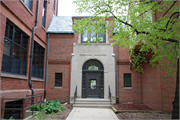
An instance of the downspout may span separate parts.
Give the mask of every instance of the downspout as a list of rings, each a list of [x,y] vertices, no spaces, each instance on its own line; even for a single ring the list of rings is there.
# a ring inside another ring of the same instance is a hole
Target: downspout
[[[50,38],[49,37],[49,32],[48,34],[48,41],[47,48],[46,61],[46,70],[45,79],[45,83],[44,96],[44,102],[46,102],[46,96],[47,82],[47,75],[48,65],[48,61],[49,47],[49,42]]]
[[[116,75],[117,83],[117,96],[116,103],[119,104],[119,81],[118,83],[119,78],[119,74],[118,70],[119,72],[118,65],[118,45],[116,45],[116,73],[117,77]]]
[[[32,67],[33,57],[34,43],[34,39],[35,31],[37,28],[38,18],[39,4],[39,0],[37,0],[36,15],[35,23],[35,27],[33,27],[31,43],[31,50],[30,59],[29,74],[29,78],[28,83],[32,92],[32,96],[34,96],[34,93],[33,84],[31,82],[31,75],[32,75],[31,71]],[[31,104],[34,104],[34,97],[33,97],[31,101]]]

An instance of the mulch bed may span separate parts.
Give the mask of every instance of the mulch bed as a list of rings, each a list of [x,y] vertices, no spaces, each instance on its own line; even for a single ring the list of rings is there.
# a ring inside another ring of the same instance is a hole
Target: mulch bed
[[[112,106],[115,108],[117,109],[115,110],[148,110],[152,111],[152,109],[144,105],[140,105],[130,104],[116,104]]]
[[[56,120],[65,120],[68,116],[73,108],[73,104],[66,104],[65,106],[66,110],[62,111],[52,114],[46,115],[48,114],[44,114],[44,119],[47,120],[53,120],[51,119]],[[35,118],[29,118],[31,119],[27,119],[30,120],[35,120]]]
[[[133,113],[126,112],[122,113],[119,113],[115,115],[119,118],[117,119],[171,119],[171,114],[161,113],[156,112],[152,113]],[[116,104],[112,106],[117,110],[132,110],[147,111],[153,111],[152,109],[144,105],[127,104],[126,104]]]

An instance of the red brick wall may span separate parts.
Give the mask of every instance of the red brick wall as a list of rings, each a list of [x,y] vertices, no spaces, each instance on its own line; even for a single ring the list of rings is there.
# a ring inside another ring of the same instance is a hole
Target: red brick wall
[[[30,55],[31,47],[32,28],[35,26],[35,22],[34,22],[36,14],[36,10],[37,0],[33,0],[32,4],[32,11],[33,15],[27,10],[21,1],[17,0],[1,0],[0,9],[1,7],[0,16],[1,23],[0,26],[0,37],[1,35],[0,42],[0,72],[1,74],[2,62],[3,52],[4,40],[6,23],[6,19],[8,19],[25,33],[29,36],[28,57],[29,55]],[[29,86],[28,84],[28,80],[20,79],[15,77],[9,78],[11,77],[1,77],[1,86],[0,90],[4,90],[0,97],[0,98],[4,96],[7,98],[17,97],[19,98],[23,98],[27,96],[25,95],[31,95],[31,91]],[[36,28],[35,35],[36,33],[34,40],[38,42],[41,46],[45,48],[45,53],[46,51],[46,41],[47,43],[46,34],[46,30],[51,20],[52,16],[56,14],[56,9],[54,12],[53,9],[53,0],[48,0],[47,7],[46,20],[45,31],[42,27],[42,14],[43,0],[40,0],[39,8],[38,25],[37,30]],[[35,92],[35,95],[40,94],[44,97],[44,81],[36,81],[32,80],[33,87]],[[27,62],[26,77],[30,76],[29,75],[29,65],[30,59],[29,56]],[[45,76],[45,59],[44,62],[44,75],[43,79]],[[1,113],[1,117],[3,117],[4,113]],[[46,56],[46,53],[43,55]],[[8,90],[10,93],[7,93]],[[57,4],[57,0],[56,0],[56,2]],[[9,90],[11,90],[13,91],[9,91]],[[15,75],[18,76],[20,75]]]
[[[176,74],[174,74],[171,76],[169,75],[169,71],[162,72],[164,71],[160,68],[159,74],[160,74],[161,89],[162,103],[162,111],[165,112],[171,113],[173,109],[173,105],[172,102],[174,101],[176,86]],[[168,62],[165,58],[163,61],[164,62]]]
[[[48,67],[48,79],[47,83],[48,81],[47,88],[47,101],[52,100],[58,100],[62,103],[67,102],[69,102],[70,92],[70,72],[71,74],[70,68],[70,64],[49,64]],[[62,85],[61,89],[60,87],[58,88],[54,88],[55,86],[55,73],[62,73]]]
[[[162,106],[161,89],[161,85],[160,81],[159,68],[155,67],[151,68],[153,67],[147,63],[143,63],[144,73],[142,73],[143,90],[143,104],[153,109],[154,110],[159,110],[161,111],[162,110]]]
[[[142,103],[141,94],[142,96],[140,89],[141,85],[140,81],[141,83],[141,74],[137,72],[134,70],[130,70],[130,65],[119,65],[119,103],[123,103],[130,102],[133,104],[140,104]],[[124,73],[131,73],[131,81],[132,89],[125,89],[124,86]]]

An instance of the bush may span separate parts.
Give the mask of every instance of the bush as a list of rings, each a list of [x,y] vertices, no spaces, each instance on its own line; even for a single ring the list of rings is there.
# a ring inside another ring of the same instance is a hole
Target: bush
[[[47,114],[55,113],[59,111],[60,109],[59,104],[60,106],[60,102],[57,100],[52,100],[54,101],[49,101],[45,102],[46,107],[42,110],[45,111],[46,111]]]
[[[42,110],[46,107],[43,105],[39,106],[41,105],[35,105],[34,107],[34,111],[40,111],[40,107],[41,109]],[[32,105],[29,109],[32,111],[33,110],[33,106]]]
[[[63,104],[60,108],[61,111],[67,110],[66,109]]]

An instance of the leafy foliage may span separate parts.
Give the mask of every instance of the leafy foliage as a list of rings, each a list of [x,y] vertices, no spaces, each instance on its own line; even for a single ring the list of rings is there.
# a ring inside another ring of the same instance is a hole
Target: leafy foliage
[[[116,40],[112,45],[118,45],[124,48],[128,48],[129,52],[132,57],[132,61],[133,67],[135,67],[139,72],[143,72],[143,67],[142,63],[147,61],[146,54],[152,53],[152,57],[148,61],[151,65],[155,66],[157,62],[165,70],[170,71],[170,75],[171,74],[175,73],[177,64],[177,58],[179,55],[179,20],[178,22],[179,16],[179,8],[177,4],[176,6],[177,1],[163,1],[141,0],[141,2],[138,0],[120,0],[122,1],[116,0],[78,0],[74,1],[78,7],[77,12],[81,13],[85,12],[89,12],[93,17],[88,17],[78,20],[74,20],[73,29],[79,34],[83,34],[87,29],[90,34],[93,31],[97,33],[102,33],[104,30],[100,27],[103,25],[107,31],[114,29],[114,34],[110,35],[111,40]],[[152,15],[156,13],[160,13],[160,16],[156,22]],[[139,46],[139,50],[140,54],[137,53],[135,47]],[[86,45],[90,43],[91,37],[86,41]],[[107,18],[111,18],[110,23],[106,22]],[[99,42],[98,36],[94,42]],[[169,62],[161,62],[166,59]]]
[[[34,111],[40,111],[40,107],[41,109],[42,111],[45,107],[45,105],[40,105],[42,106],[38,105],[35,105],[34,107]],[[33,106],[32,105],[29,109],[32,111],[33,110]]]
[[[60,106],[59,108],[60,102],[58,100],[54,100],[52,101],[47,101],[46,100],[45,105],[48,105],[42,110],[45,111],[48,113],[46,114],[50,114],[54,112],[56,113],[57,112],[60,110]]]

